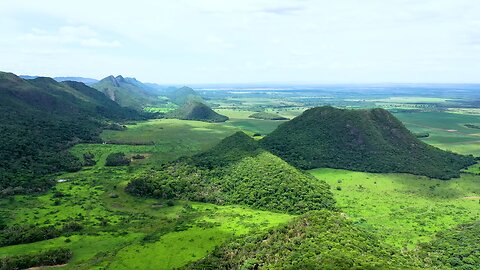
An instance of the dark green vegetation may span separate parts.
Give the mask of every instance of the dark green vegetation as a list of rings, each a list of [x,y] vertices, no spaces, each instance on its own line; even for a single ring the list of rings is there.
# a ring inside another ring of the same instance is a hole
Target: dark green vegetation
[[[475,124],[464,124],[465,127],[473,129],[480,129],[480,126]]]
[[[133,78],[125,78],[121,76],[113,77],[115,76],[109,76],[92,85],[92,87],[103,93],[112,100],[124,107],[128,107],[140,110],[149,105],[155,104],[159,101],[156,96],[153,92],[153,90],[149,91],[149,87],[145,85]]]
[[[420,245],[420,254],[425,257],[427,262],[432,265],[445,269],[478,269],[480,266],[480,250],[479,246],[480,240],[480,222],[478,221],[473,223],[463,224],[453,229],[440,232],[433,241]]]
[[[295,169],[279,158],[260,148],[258,143],[241,131],[225,139],[209,151],[165,165],[161,170],[153,171],[132,181],[127,187],[127,192],[141,196],[149,196],[166,199],[182,199],[220,204],[238,204],[251,206],[258,209],[294,213],[303,213],[310,210],[327,209],[334,209],[334,203],[328,186],[322,181],[313,181],[311,177]]]
[[[252,118],[266,120],[289,120],[288,118],[281,116],[277,114],[265,112],[258,112],[249,116],[249,118]]]
[[[324,167],[337,168],[371,172],[398,172],[409,173],[443,179],[448,179],[459,176],[460,170],[474,163],[473,157],[460,155],[444,151],[426,144],[419,140],[397,119],[390,113],[384,109],[356,110],[338,109],[331,107],[318,107],[306,111],[301,115],[288,122],[281,125],[273,132],[261,140],[261,144],[267,149],[299,168],[308,169]]]
[[[69,249],[60,248],[58,249],[50,250],[31,254],[15,256],[0,257],[0,270],[19,270],[34,267],[59,265],[67,263],[72,257],[72,253]]]
[[[415,137],[418,138],[427,138],[431,135],[427,132],[422,132],[424,133],[414,133]]]
[[[171,90],[166,93],[167,97],[169,97],[172,102],[180,106],[182,106],[187,103],[190,102],[197,102],[202,103],[204,102],[200,95],[191,88],[189,87],[185,87],[185,86],[180,88]]]
[[[0,246],[5,246],[36,242],[49,239],[55,238],[61,235],[76,232],[81,230],[82,228],[81,224],[74,222],[69,222],[64,225],[60,228],[53,226],[48,226],[40,227],[31,225],[21,226],[13,226],[5,228],[1,230],[0,241]],[[55,193],[57,199],[59,193]]]
[[[226,122],[229,118],[223,115],[221,115],[212,110],[209,106],[201,102],[195,101],[188,101],[179,108],[173,111],[166,114],[166,118],[172,118],[184,120],[192,120],[210,122]]]
[[[260,233],[232,241],[216,249],[206,258],[185,267],[185,269],[330,269],[416,269],[419,261],[406,255],[383,243],[372,234],[360,228],[339,213],[335,213],[327,211],[312,211],[296,219],[289,224],[265,233]]]
[[[98,135],[108,121],[122,121],[130,119],[141,119],[138,113],[121,107],[97,91],[81,83],[75,82],[67,82],[59,83],[49,78],[38,78],[31,80],[24,80],[11,73],[0,73],[0,196],[14,194],[43,191],[50,187],[53,183],[46,175],[61,171],[71,171],[80,170],[82,163],[67,151],[69,147],[80,142],[100,142]]]
[[[130,164],[131,160],[125,156],[126,155],[122,152],[117,152],[119,153],[112,153],[108,155],[106,159],[105,166],[125,166]]]

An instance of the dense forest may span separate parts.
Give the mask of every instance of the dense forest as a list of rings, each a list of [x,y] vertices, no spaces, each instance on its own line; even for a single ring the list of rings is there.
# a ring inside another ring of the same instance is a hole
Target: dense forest
[[[49,174],[61,171],[75,171],[81,169],[82,163],[67,151],[72,145],[81,142],[100,142],[98,135],[108,121],[122,121],[132,119],[144,119],[141,115],[132,110],[123,108],[99,92],[81,83],[75,82],[69,82],[59,83],[49,78],[38,78],[31,80],[24,80],[10,73],[0,73],[0,135],[0,195],[8,195],[42,191],[50,187],[53,183]]]
[[[274,131],[261,140],[261,144],[267,149],[298,168],[307,169],[326,167],[372,172],[392,172],[409,173],[443,179],[448,179],[459,176],[460,170],[475,163],[472,156],[466,156],[444,151],[424,143],[417,138],[397,119],[390,113],[383,109],[359,110],[339,109],[327,106],[310,109],[306,111],[301,115],[281,125]]]
[[[130,182],[126,189],[130,193],[141,196],[149,196],[167,199],[182,199],[220,204],[239,204],[251,206],[258,209],[294,213],[304,213],[311,210],[324,209],[334,209],[334,201],[328,185],[324,182],[315,180],[312,176],[303,173],[272,154],[260,148],[257,142],[241,131],[231,136],[226,138],[211,150],[189,158],[184,158],[172,163],[167,164],[160,170],[150,172]]]

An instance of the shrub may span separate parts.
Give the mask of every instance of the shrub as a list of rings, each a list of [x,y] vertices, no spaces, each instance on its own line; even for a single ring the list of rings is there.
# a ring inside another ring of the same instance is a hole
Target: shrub
[[[108,166],[122,166],[129,165],[130,163],[130,159],[127,158],[124,153],[120,152],[118,153],[112,153],[108,155],[105,165]]]
[[[72,255],[71,250],[63,248],[58,248],[38,253],[22,255],[12,256],[8,256],[0,258],[0,270],[12,270],[32,268],[32,267],[47,266],[57,265],[67,263],[71,259]]]

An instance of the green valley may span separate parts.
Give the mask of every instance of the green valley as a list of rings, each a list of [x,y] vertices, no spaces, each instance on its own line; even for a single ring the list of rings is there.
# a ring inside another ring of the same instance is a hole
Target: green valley
[[[55,82],[46,78],[25,80],[3,73],[1,109],[5,112],[3,126],[12,135],[2,137],[3,164],[18,164],[18,155],[31,164],[42,165],[40,171],[19,171],[17,165],[1,168],[19,183],[4,180],[0,200],[0,269],[50,265],[62,269],[409,269],[474,269],[478,263],[477,238],[480,195],[476,130],[470,126],[478,123],[477,116],[440,110],[446,101],[414,97],[390,98],[374,101],[390,110],[370,109],[373,101],[366,99],[355,108],[348,106],[350,98],[340,96],[333,100],[335,107],[321,107],[322,102],[315,98],[306,99],[303,92],[260,98],[256,91],[251,97],[238,98],[236,93],[208,91],[201,92],[188,88],[161,88],[124,78],[136,87],[143,87],[152,103],[131,97],[138,107],[125,104],[79,82]],[[23,144],[37,150],[30,156],[13,151]],[[417,101],[429,103],[407,113]],[[52,159],[61,164],[75,164],[74,169],[56,166]],[[294,120],[275,119],[279,114]],[[426,132],[430,136],[415,136]]]

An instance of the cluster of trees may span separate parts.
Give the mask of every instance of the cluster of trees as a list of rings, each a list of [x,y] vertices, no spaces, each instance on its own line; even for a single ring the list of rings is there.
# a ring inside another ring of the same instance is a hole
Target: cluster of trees
[[[332,107],[318,107],[306,111],[300,116],[279,126],[275,131],[263,138],[260,142],[264,148],[279,156],[291,164],[299,168],[308,169],[327,167],[370,172],[390,172],[409,173],[443,179],[448,179],[459,176],[460,170],[475,163],[472,156],[466,156],[444,151],[424,143],[417,138],[397,119],[390,113],[384,109],[358,110],[337,109]]]
[[[63,248],[48,250],[43,252],[23,255],[11,256],[0,257],[0,270],[15,270],[26,269],[34,267],[47,266],[51,266],[63,264],[67,263],[71,259],[73,254],[72,254],[71,250]]]
[[[83,156],[84,161],[83,162],[83,166],[94,166],[96,165],[96,161],[94,159],[94,154],[90,153],[84,153]]]
[[[0,246],[6,246],[20,244],[31,243],[41,241],[58,237],[64,234],[68,234],[82,230],[83,226],[79,223],[75,222],[70,222],[59,228],[54,226],[45,226],[41,227],[32,225],[24,225],[26,226],[17,225],[3,228],[0,232]]]
[[[167,199],[182,199],[220,204],[241,204],[264,210],[285,212],[298,214],[317,209],[335,209],[335,203],[328,186],[325,182],[317,180],[291,166],[279,158],[259,148],[258,144],[251,138],[243,133],[237,133],[226,139],[210,151],[188,158],[164,165],[161,170],[153,171],[130,182],[126,188],[127,192],[141,196],[150,196]]]
[[[205,258],[184,267],[184,269],[300,269],[417,269],[420,262],[418,259],[401,253],[394,248],[382,242],[372,234],[354,224],[339,213],[323,210],[309,212],[296,219],[289,224],[266,232],[261,232],[245,237],[238,238],[217,248]]]
[[[117,153],[112,153],[107,156],[105,165],[108,166],[125,166],[130,164],[131,160],[128,158],[126,156],[123,152],[119,152]]]
[[[258,112],[249,116],[249,118],[259,119],[266,120],[288,120],[288,118],[284,117],[274,113],[262,112]]]
[[[464,124],[465,127],[473,129],[480,129],[480,126],[475,124]]]

